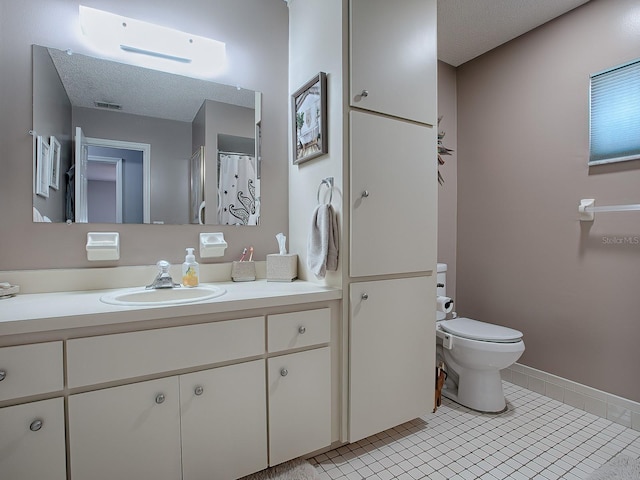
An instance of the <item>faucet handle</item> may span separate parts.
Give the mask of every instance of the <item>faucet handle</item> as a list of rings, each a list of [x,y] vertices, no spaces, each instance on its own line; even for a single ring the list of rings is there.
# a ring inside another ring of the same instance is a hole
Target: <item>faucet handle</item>
[[[165,260],[159,260],[156,264],[162,274],[167,273],[170,267],[171,266],[169,262]]]

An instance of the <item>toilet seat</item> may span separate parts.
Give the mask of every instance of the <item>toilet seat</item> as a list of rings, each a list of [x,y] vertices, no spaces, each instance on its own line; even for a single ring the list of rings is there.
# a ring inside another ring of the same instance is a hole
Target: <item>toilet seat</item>
[[[505,343],[513,343],[521,341],[523,335],[520,331],[506,327],[491,324],[463,317],[459,317],[451,320],[446,320],[439,322],[440,327],[445,331],[453,335],[468,339],[488,342]]]

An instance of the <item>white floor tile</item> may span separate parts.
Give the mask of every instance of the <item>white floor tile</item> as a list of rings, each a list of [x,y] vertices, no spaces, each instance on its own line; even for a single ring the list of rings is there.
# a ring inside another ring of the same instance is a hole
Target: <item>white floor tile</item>
[[[505,381],[504,387],[508,410],[502,414],[482,414],[456,404],[445,398],[437,412],[362,440],[319,455],[311,459],[319,472],[321,480],[418,480],[422,479],[437,480],[453,479],[460,480],[531,480],[576,480],[583,479],[615,455],[623,454],[640,459],[640,433],[634,430]]]

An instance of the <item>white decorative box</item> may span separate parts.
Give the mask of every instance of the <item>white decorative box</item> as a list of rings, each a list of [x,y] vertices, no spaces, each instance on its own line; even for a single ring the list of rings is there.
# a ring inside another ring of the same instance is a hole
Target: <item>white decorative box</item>
[[[297,274],[298,254],[269,254],[266,256],[267,268],[267,281],[271,281],[290,282],[297,278]]]
[[[233,261],[232,265],[232,269],[231,276],[233,281],[237,282],[250,281],[254,281],[256,278],[256,273],[255,262],[251,261]]]

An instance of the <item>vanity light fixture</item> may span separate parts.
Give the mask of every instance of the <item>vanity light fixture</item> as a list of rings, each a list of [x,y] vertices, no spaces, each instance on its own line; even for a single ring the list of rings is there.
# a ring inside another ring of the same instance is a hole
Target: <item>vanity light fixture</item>
[[[152,69],[165,70],[196,76],[213,76],[221,72],[226,65],[226,48],[225,43],[162,26],[130,18],[104,11],[80,5],[79,10],[80,25],[82,32],[94,48],[105,54],[128,63],[135,63]]]

